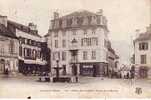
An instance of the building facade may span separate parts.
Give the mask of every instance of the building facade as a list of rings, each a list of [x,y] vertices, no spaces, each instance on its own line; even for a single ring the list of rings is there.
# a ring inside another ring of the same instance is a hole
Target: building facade
[[[118,77],[119,65],[119,57],[116,53],[114,49],[112,48],[111,43],[109,40],[107,43],[108,51],[107,55],[108,67],[106,76],[113,77]]]
[[[34,23],[29,23],[29,25],[27,26],[20,24],[10,20],[8,20],[8,23],[7,23],[10,30],[18,37],[19,43],[19,50],[18,48],[19,53],[18,57],[19,61],[19,66],[18,68],[19,72],[23,73],[24,74],[37,74],[41,72],[41,71],[48,70],[47,68],[47,66],[48,68],[46,59],[47,51],[45,53],[44,50],[46,50],[47,45],[45,40],[38,34],[38,30],[36,29],[36,25],[32,24]]]
[[[7,25],[7,16],[1,16],[0,14],[0,73],[5,73],[7,71],[13,74],[16,74],[14,73],[18,72],[18,53],[19,55],[18,50],[19,44],[18,39],[12,31],[10,30],[9,29]]]
[[[151,77],[151,23],[149,27],[147,27],[146,32],[140,34],[134,41],[134,62],[136,69],[136,75],[141,78],[144,78]]]
[[[59,18],[59,13],[55,12],[54,15],[54,19],[51,20],[51,22],[48,34],[46,36],[48,46],[51,50],[51,65],[52,73],[56,72],[52,69],[57,66],[56,60],[57,61],[59,61],[59,66],[61,67],[61,71],[60,72],[64,75],[69,75],[67,74],[74,75],[78,75],[97,76],[101,76],[107,74],[108,70],[108,40],[109,42],[108,36],[109,30],[108,32],[107,24],[107,20],[105,16],[104,17],[103,12],[104,11],[100,10],[96,13],[91,12],[87,11],[83,10],[85,11],[79,11],[60,17]]]

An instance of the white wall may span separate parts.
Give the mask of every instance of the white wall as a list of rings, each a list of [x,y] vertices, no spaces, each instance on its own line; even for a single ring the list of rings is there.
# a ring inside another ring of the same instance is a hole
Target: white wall
[[[61,59],[59,63],[61,68],[64,63],[67,67],[67,72],[71,73],[71,66],[70,68],[69,63],[71,59],[71,54],[69,50],[71,45],[71,41],[75,38],[78,42],[78,48],[77,46],[78,52],[78,61],[81,62],[107,62],[106,58],[107,54],[107,48],[105,48],[104,44],[104,40],[108,40],[108,38],[104,30],[100,27],[99,27],[94,31],[96,31],[95,34],[92,34],[92,29],[87,29],[87,34],[84,34],[84,30],[82,29],[80,29],[76,30],[76,35],[73,35],[73,34],[72,30],[68,30],[66,31],[66,35],[64,36],[62,35],[62,31],[59,31],[58,33],[58,37],[54,37],[55,32],[50,32],[48,37],[47,38],[48,46],[51,50],[51,67],[56,67],[56,62],[57,61],[53,60],[53,54],[56,50],[57,51],[61,52],[60,55],[62,57],[62,51],[66,51],[67,55],[66,56],[66,61],[62,61],[62,59]],[[81,48],[81,39],[85,37],[87,38],[90,37],[97,37],[98,39],[98,45],[96,46],[82,46]],[[83,51],[88,51],[88,60],[83,60]],[[91,57],[92,51],[95,50],[96,50],[96,60],[92,60]],[[62,46],[62,40],[65,39],[66,41],[66,46],[64,49]],[[58,40],[59,44],[59,47],[57,48],[55,48],[55,44],[54,41],[57,40]]]
[[[135,55],[135,64],[137,65],[141,65],[150,66],[151,68],[151,40],[148,40],[144,41],[137,41],[135,44],[135,49],[134,47]],[[139,50],[139,43],[142,42],[148,42],[148,50]],[[141,64],[141,60],[140,56],[145,54],[147,57],[147,64]]]

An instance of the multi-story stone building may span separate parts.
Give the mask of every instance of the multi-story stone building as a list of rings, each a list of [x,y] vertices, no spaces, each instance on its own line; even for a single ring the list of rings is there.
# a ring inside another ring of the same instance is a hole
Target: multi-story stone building
[[[1,16],[0,14],[0,73],[5,73],[6,71],[6,70],[11,73],[13,74],[14,72],[18,72],[18,50],[19,44],[18,39],[15,35],[11,30],[9,30],[7,23],[7,16]]]
[[[61,70],[63,75],[70,74],[76,75],[78,74],[82,75],[97,76],[106,75],[108,72],[108,40],[109,42],[108,35],[109,32],[107,26],[107,21],[106,17],[102,14],[103,12],[104,11],[100,10],[96,13],[90,12],[85,10],[83,11],[79,11],[60,17],[59,18],[59,13],[55,12],[54,15],[54,19],[51,20],[50,28],[48,34],[46,35],[48,46],[51,50],[51,61],[52,73],[56,71],[53,71],[53,68],[57,66],[56,60],[57,61],[59,61],[59,65],[62,69]]]
[[[140,34],[134,41],[134,62],[136,69],[136,74],[137,76],[142,78],[151,77],[151,23],[149,27],[148,26],[146,32],[142,33],[140,33]]]
[[[19,54],[18,58],[19,60],[19,66],[18,68],[19,72],[26,74],[31,73],[39,73],[40,71],[49,70],[48,67],[46,60],[46,55],[49,56],[48,54],[50,54],[46,51],[47,47],[46,42],[38,33],[38,30],[36,29],[36,25],[32,24],[34,23],[29,23],[29,25],[27,26],[20,24],[10,20],[9,19],[7,25],[10,30],[18,37],[19,41],[19,50],[18,48]]]

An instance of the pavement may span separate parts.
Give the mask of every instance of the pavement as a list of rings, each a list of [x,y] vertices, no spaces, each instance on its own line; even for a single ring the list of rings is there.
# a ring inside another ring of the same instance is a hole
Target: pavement
[[[62,83],[42,82],[37,82],[38,78],[37,76],[24,76],[20,75],[22,76],[12,77],[0,76],[0,98],[26,98],[29,96],[31,96],[31,98],[76,98],[150,98],[151,96],[151,80],[145,79],[132,79],[134,80],[126,79],[115,79],[96,77],[79,77],[79,82],[77,83]]]

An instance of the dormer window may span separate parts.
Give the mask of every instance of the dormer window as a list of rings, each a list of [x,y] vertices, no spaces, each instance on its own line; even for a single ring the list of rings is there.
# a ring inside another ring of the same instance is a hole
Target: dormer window
[[[83,17],[77,17],[77,23],[78,25],[82,25],[83,21]]]
[[[71,26],[72,24],[72,18],[68,19],[67,20],[67,26]]]
[[[91,24],[92,18],[92,16],[88,16],[88,24]]]
[[[97,24],[100,24],[101,20],[100,21],[100,16],[97,16]]]

